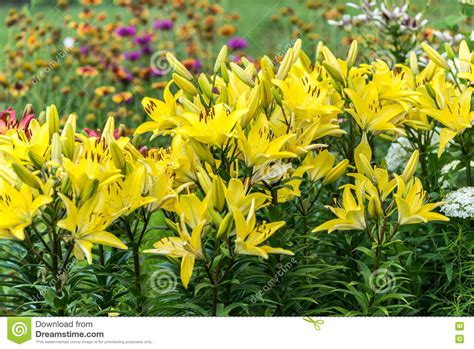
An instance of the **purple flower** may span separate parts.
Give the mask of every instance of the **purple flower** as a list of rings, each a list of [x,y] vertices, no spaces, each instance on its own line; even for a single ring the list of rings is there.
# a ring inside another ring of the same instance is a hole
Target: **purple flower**
[[[157,69],[156,67],[152,67],[151,70],[151,76],[156,77],[161,77],[166,75],[167,73],[167,71],[162,69]]]
[[[81,46],[80,49],[80,54],[83,55],[88,55],[89,51],[89,47],[87,46]]]
[[[133,26],[123,26],[125,27],[120,27],[115,30],[115,34],[120,37],[130,37],[135,35],[136,33],[136,28]]]
[[[144,46],[142,46],[140,50],[142,54],[143,55],[151,55],[153,53],[153,49],[150,46],[146,45]]]
[[[198,73],[200,73],[202,68],[202,62],[198,59],[194,59],[194,61],[192,65],[192,71],[197,74]]]
[[[143,46],[149,44],[152,40],[152,35],[148,34],[146,34],[142,36],[138,36],[134,38],[134,42],[139,45]]]
[[[153,28],[156,30],[166,30],[168,31],[173,29],[174,24],[172,20],[170,19],[164,19],[162,20],[158,20],[153,23]]]
[[[248,46],[247,40],[241,37],[234,37],[230,39],[229,39],[227,44],[230,49],[233,50],[237,50],[246,49]]]
[[[139,51],[128,51],[123,53],[125,59],[129,61],[136,61],[140,59],[142,55],[143,54]]]

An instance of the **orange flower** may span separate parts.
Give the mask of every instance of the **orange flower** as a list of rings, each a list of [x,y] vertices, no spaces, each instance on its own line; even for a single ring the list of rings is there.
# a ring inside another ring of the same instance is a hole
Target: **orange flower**
[[[102,0],[81,0],[81,4],[85,6],[89,6],[100,5],[102,2]]]
[[[334,20],[339,18],[341,14],[340,13],[338,9],[334,8],[333,8],[329,10],[328,10],[323,13],[323,17],[327,20]]]
[[[27,44],[30,49],[34,48],[37,41],[36,38],[35,34],[33,34],[29,36],[27,40]]]
[[[1,73],[0,74],[0,85],[5,86],[9,85],[8,84],[8,82],[5,74]]]
[[[119,6],[127,6],[131,5],[132,1],[130,0],[115,0],[115,2],[114,3]]]
[[[113,102],[117,103],[118,104],[125,103],[123,102],[129,103],[132,101],[133,97],[132,93],[128,92],[120,92],[122,93],[115,94],[112,98]]]
[[[16,98],[16,97],[20,97],[25,96],[29,89],[27,85],[26,85],[21,82],[17,82],[11,87],[10,91],[12,96]]]
[[[165,81],[161,81],[163,82],[158,82],[152,83],[152,88],[155,89],[163,89],[167,86],[167,82]]]
[[[224,24],[218,28],[218,34],[225,37],[232,36],[234,33],[235,35],[236,30],[235,26],[227,24]]]
[[[97,76],[98,72],[99,71],[95,68],[91,66],[81,66],[83,67],[78,67],[76,70],[76,74],[82,76],[89,77],[93,77]]]
[[[99,21],[104,21],[107,17],[107,13],[105,11],[101,11],[101,12],[97,14],[96,19]]]
[[[88,19],[92,18],[94,14],[89,8],[85,8],[84,10],[79,13],[79,18],[82,19]]]
[[[96,88],[95,91],[96,96],[100,97],[108,95],[113,93],[116,91],[115,87],[111,86],[103,86]]]

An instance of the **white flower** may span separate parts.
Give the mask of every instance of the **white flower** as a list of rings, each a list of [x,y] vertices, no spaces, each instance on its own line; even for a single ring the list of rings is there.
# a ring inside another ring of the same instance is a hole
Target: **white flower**
[[[455,170],[455,168],[459,165],[460,161],[459,160],[455,160],[443,166],[441,170],[441,174],[444,175],[448,174]]]
[[[465,218],[474,218],[474,187],[464,187],[450,193],[444,198],[445,204],[442,205],[441,210],[445,215],[449,217]]]
[[[458,175],[463,172],[464,168],[459,166],[462,161],[455,160],[445,165],[441,168],[439,181],[441,189],[447,189],[455,187]],[[471,161],[471,167],[474,167],[474,161]]]
[[[403,169],[405,165],[408,161],[412,153],[411,151],[412,147],[408,139],[404,137],[399,137],[396,142],[393,142],[390,146],[387,152],[386,158],[387,168],[390,172],[398,172]]]
[[[70,49],[70,48],[74,47],[75,43],[75,39],[71,37],[66,37],[65,39],[64,37],[63,44],[66,49]]]

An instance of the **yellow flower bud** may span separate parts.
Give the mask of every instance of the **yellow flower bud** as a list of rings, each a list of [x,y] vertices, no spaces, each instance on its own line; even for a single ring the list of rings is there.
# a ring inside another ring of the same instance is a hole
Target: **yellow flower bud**
[[[219,53],[215,62],[214,69],[214,74],[218,74],[216,73],[221,69],[221,65],[224,63],[225,63],[227,57],[228,49],[226,45],[224,45],[221,49]]]
[[[272,92],[271,90],[272,86],[270,80],[263,79],[265,80],[261,80],[260,86],[260,90],[261,102],[262,104],[265,109],[269,107],[271,105],[272,101]]]
[[[279,80],[284,80],[290,70],[293,63],[294,54],[293,53],[293,48],[289,48],[284,57],[281,63],[275,78]]]
[[[452,70],[444,58],[437,51],[427,44],[422,42],[421,46],[424,51],[427,55],[435,64],[444,69],[448,71]]]
[[[373,180],[375,177],[375,173],[373,168],[369,161],[365,156],[364,154],[359,154],[360,168],[361,169],[363,174],[369,178],[371,180]]]
[[[193,79],[193,75],[189,71],[174,55],[167,51],[166,56],[166,57],[172,68],[173,68],[174,72],[178,74],[182,77],[188,80],[192,80]]]
[[[323,65],[331,76],[333,77],[333,79],[341,83],[342,84],[344,83],[344,79],[339,63],[337,59],[331,51],[325,46],[321,48],[321,50],[325,60],[323,63]]]
[[[178,224],[174,222],[167,218],[164,218],[164,221],[166,225],[169,229],[175,233],[179,233]]]
[[[41,188],[41,183],[39,179],[28,169],[24,166],[16,163],[12,163],[12,168],[15,173],[22,182],[31,187],[40,190]]]
[[[222,63],[221,66],[221,74],[224,81],[227,85],[229,82],[229,76],[227,68],[225,63]]]
[[[202,110],[191,101],[184,97],[182,97],[178,100],[184,105],[186,111],[190,111],[198,114],[202,112]]]
[[[382,214],[382,210],[381,203],[379,198],[374,196],[370,196],[368,202],[368,211],[371,218],[376,218],[381,216]]]
[[[199,78],[198,79],[198,83],[205,96],[211,99],[212,99],[213,94],[212,87],[211,83],[210,83],[205,74],[200,74]]]
[[[411,178],[415,172],[418,164],[419,158],[419,150],[415,150],[411,156],[401,176],[401,177],[406,184]]]
[[[126,165],[126,161],[122,150],[118,145],[116,142],[111,142],[109,145],[111,157],[114,164],[117,169],[124,170]]]
[[[418,61],[416,53],[413,51],[411,51],[409,55],[409,59],[410,67],[412,71],[415,75],[419,73]]]
[[[62,148],[65,156],[70,159],[72,160],[74,158],[75,148],[75,115],[73,114],[72,113],[65,125],[62,133],[63,141],[63,146]]]
[[[315,56],[315,62],[321,62],[323,58],[322,53],[322,49],[324,46],[323,42],[319,41],[316,47]]]
[[[298,59],[302,50],[301,51],[302,45],[302,41],[301,39],[297,39],[294,44],[293,47],[293,58],[292,63],[294,64]]]
[[[199,167],[196,172],[196,176],[198,180],[199,184],[203,190],[206,194],[210,192],[211,191],[212,183],[210,178],[206,171],[201,167]]]
[[[264,56],[261,60],[261,66],[262,76],[266,79],[270,80],[271,81],[274,77],[275,76],[273,68],[273,64],[272,62],[268,56]]]
[[[54,133],[52,137],[51,146],[51,159],[54,160],[58,161],[61,160],[62,150],[62,146],[59,134],[58,133]]]
[[[253,88],[250,94],[248,101],[248,111],[242,119],[242,126],[245,127],[252,119],[255,115],[257,113],[260,102],[260,95],[261,95],[259,86],[258,86],[254,88]]]
[[[324,179],[322,183],[324,185],[330,184],[338,180],[344,173],[349,165],[349,160],[345,159],[338,163],[335,167],[330,170]]]
[[[354,66],[355,63],[358,55],[358,44],[357,40],[353,40],[350,46],[350,48],[348,52],[347,61],[348,69],[349,69]]]
[[[254,87],[255,85],[255,83],[250,75],[243,69],[239,66],[233,62],[231,62],[230,65],[230,67],[234,74],[236,74],[240,80],[250,87]]]
[[[362,165],[360,161],[359,155],[362,154],[364,155],[366,159],[370,162],[372,158],[372,151],[370,146],[368,142],[366,133],[363,133],[360,144],[355,148],[354,155],[354,159],[356,166],[357,170],[359,173],[363,173],[363,170]]]
[[[211,218],[212,222],[216,224],[216,225],[220,225],[222,223],[223,219],[221,215],[215,210],[211,207],[207,210]]]
[[[448,58],[453,60],[455,58],[455,54],[453,49],[450,44],[446,43],[444,45],[445,50],[447,54]]]
[[[233,218],[230,212],[229,212],[224,218],[219,226],[216,236],[218,238],[223,235],[227,235],[230,231],[232,228],[233,224]]]
[[[339,83],[343,83],[344,81],[342,74],[340,74],[339,70],[335,69],[335,68],[325,61],[322,64],[327,72],[331,77],[333,79],[337,82]]]
[[[225,202],[224,184],[222,180],[219,176],[215,176],[212,182],[211,189],[211,202],[213,206],[218,212],[222,212],[223,208],[224,208]]]
[[[312,64],[311,60],[306,53],[302,50],[301,49],[299,56],[301,64],[302,64],[307,71],[310,71],[311,69]]]
[[[55,133],[59,131],[59,116],[55,105],[52,105],[47,107],[45,117],[49,127],[49,131],[50,137]]]
[[[30,150],[28,153],[28,156],[31,161],[36,168],[41,169],[45,161],[44,160],[42,157]]]
[[[193,83],[179,75],[175,73],[172,75],[174,82],[186,93],[192,96],[194,96],[198,94],[198,92],[196,88]]]

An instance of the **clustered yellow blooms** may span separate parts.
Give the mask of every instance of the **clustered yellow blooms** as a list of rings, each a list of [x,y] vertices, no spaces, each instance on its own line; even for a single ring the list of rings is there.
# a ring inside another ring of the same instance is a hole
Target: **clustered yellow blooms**
[[[0,149],[2,160],[2,167],[0,171],[0,238],[23,240],[32,234],[47,207],[56,211],[57,221],[48,223],[59,228],[57,232],[60,241],[73,247],[73,253],[79,259],[85,259],[91,264],[93,244],[100,244],[127,250],[126,245],[116,236],[107,230],[111,224],[120,217],[126,216],[139,207],[146,206],[152,210],[157,209],[178,197],[172,182],[171,171],[155,160],[153,151],[144,156],[132,146],[127,137],[114,138],[114,118],[109,119],[100,138],[86,136],[76,132],[76,116],[71,114],[62,130],[59,129],[59,118],[55,105],[47,108],[42,121],[33,119],[27,130],[13,128],[0,138]],[[162,189],[160,180],[169,185]],[[51,238],[45,235],[46,240]]]
[[[46,206],[59,212],[57,225],[61,239],[72,246],[75,257],[92,262],[92,249],[95,243],[126,250],[121,239],[109,231],[112,224],[142,207],[149,212],[163,210],[167,224],[174,235],[162,238],[147,252],[181,259],[181,281],[188,287],[196,262],[212,265],[210,241],[215,253],[224,245],[231,259],[236,255],[251,255],[268,259],[270,254],[293,254],[273,238],[285,224],[284,216],[277,222],[268,222],[267,208],[282,205],[301,196],[301,186],[304,182],[320,189],[342,181],[342,205],[329,208],[338,217],[316,227],[313,231],[368,230],[370,222],[386,222],[392,217],[400,225],[448,219],[432,211],[441,203],[430,203],[419,179],[415,177],[419,154],[416,150],[402,174],[391,174],[382,166],[373,166],[371,143],[376,136],[392,140],[403,134],[429,131],[440,133],[439,157],[449,141],[471,126],[474,115],[471,111],[471,96],[472,54],[461,44],[462,83],[449,80],[450,67],[438,53],[426,49],[433,61],[420,71],[415,57],[409,66],[400,65],[393,71],[383,60],[356,66],[357,42],[353,42],[346,60],[337,59],[325,45],[318,45],[314,63],[301,48],[299,39],[278,65],[265,56],[256,65],[243,58],[243,66],[226,62],[227,48],[223,47],[215,63],[213,75],[195,77],[170,53],[168,59],[174,70],[173,78],[166,87],[162,99],[144,98],[142,104],[150,119],[135,130],[136,135],[152,132],[152,138],[165,136],[171,142],[167,147],[139,151],[128,137],[114,138],[114,120],[109,118],[100,137],[88,137],[76,131],[76,115],[71,115],[61,131],[55,106],[49,107],[42,121],[33,120],[27,130],[11,130],[0,137],[0,237],[21,240],[35,228],[35,220],[44,216]]]
[[[426,194],[419,179],[413,176],[417,166],[419,154],[417,150],[413,153],[402,174],[395,174],[395,178],[391,178],[387,170],[370,164],[372,153],[367,142],[367,138],[364,133],[362,141],[355,151],[355,157],[359,159],[356,163],[357,172],[349,174],[354,180],[354,184],[347,184],[343,186],[342,206],[328,207],[337,217],[316,227],[313,232],[341,230],[362,230],[369,229],[369,219],[376,222],[380,220],[385,221],[396,212],[398,212],[398,225],[402,225],[426,222],[433,220],[448,221],[448,218],[432,210],[443,203],[426,203]]]
[[[227,47],[223,47],[218,56],[211,77],[204,74],[195,77],[169,52],[168,59],[174,70],[173,78],[164,90],[163,100],[145,97],[142,102],[144,109],[151,119],[137,128],[136,134],[153,133],[153,137],[168,136],[173,139],[167,153],[172,154],[175,178],[190,183],[185,193],[178,194],[177,205],[167,208],[181,218],[174,229],[178,236],[164,237],[146,252],[182,258],[181,275],[184,286],[188,285],[196,258],[210,264],[202,239],[213,236],[224,244],[229,237],[235,253],[268,257],[268,253],[289,254],[293,253],[281,247],[272,247],[266,241],[284,225],[285,221],[267,222],[264,208],[285,203],[301,196],[300,185],[306,180],[318,187],[335,183],[350,169],[357,169],[350,175],[352,183],[344,185],[342,207],[330,208],[338,218],[320,225],[314,231],[366,229],[369,219],[389,218],[397,212],[399,225],[448,219],[440,214],[431,211],[441,203],[430,204],[419,180],[414,175],[418,161],[418,152],[414,153],[403,174],[395,176],[383,168],[371,165],[372,153],[368,140],[378,136],[393,139],[410,131],[432,130],[435,122],[458,131],[470,124],[470,88],[457,92],[443,68],[431,62],[423,71],[402,65],[393,70],[382,60],[356,66],[357,42],[351,46],[347,60],[338,60],[326,46],[318,45],[314,64],[301,48],[302,42],[298,39],[277,66],[266,55],[256,64],[243,58],[243,64],[226,63]],[[360,141],[352,158],[343,158],[333,147],[351,131]],[[439,97],[447,101],[440,106],[431,92],[435,83],[442,80],[444,88]],[[448,114],[452,103],[461,102],[459,107]],[[441,129],[440,152],[446,146]],[[451,120],[457,112],[464,121]],[[346,126],[354,121],[352,129]]]

